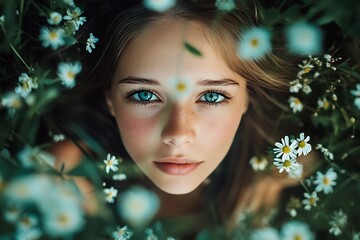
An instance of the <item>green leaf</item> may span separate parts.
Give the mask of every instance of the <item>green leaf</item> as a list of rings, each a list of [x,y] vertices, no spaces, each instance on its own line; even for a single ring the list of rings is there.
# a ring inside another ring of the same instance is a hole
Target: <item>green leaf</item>
[[[199,50],[189,43],[188,42],[184,42],[184,45],[187,50],[194,55],[200,57],[202,56],[202,54]]]

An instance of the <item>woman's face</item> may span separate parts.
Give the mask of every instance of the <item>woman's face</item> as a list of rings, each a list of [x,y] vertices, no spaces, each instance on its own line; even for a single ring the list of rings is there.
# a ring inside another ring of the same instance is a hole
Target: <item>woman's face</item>
[[[125,147],[129,154],[141,170],[163,191],[173,194],[185,194],[194,190],[211,174],[224,158],[230,147],[243,114],[246,110],[248,101],[245,80],[229,69],[225,62],[210,44],[204,34],[204,29],[200,24],[193,22],[183,23],[176,21],[169,21],[161,24],[151,25],[147,27],[129,43],[122,54],[115,73],[107,99],[110,111],[116,119],[120,134]],[[174,85],[174,79],[185,80],[185,88],[189,90],[187,94],[181,95]],[[183,46],[185,41],[196,47],[202,53],[200,57],[192,53]]]

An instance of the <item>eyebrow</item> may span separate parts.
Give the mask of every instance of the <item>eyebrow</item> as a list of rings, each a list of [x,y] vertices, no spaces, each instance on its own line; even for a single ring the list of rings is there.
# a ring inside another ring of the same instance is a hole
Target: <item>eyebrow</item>
[[[197,83],[198,86],[222,86],[235,85],[239,85],[239,83],[237,81],[227,78],[223,79],[217,80],[204,79],[206,80],[199,80]],[[118,81],[118,84],[126,84],[124,83],[133,84],[142,84],[159,86],[161,85],[160,82],[154,79],[150,79],[135,77],[128,77]]]

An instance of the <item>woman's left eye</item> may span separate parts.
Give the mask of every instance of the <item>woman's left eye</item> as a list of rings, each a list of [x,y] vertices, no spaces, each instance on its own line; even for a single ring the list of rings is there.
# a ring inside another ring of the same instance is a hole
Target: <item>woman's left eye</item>
[[[209,91],[211,92],[207,92],[202,95],[199,100],[208,104],[217,104],[224,103],[230,98],[221,93],[213,91]]]

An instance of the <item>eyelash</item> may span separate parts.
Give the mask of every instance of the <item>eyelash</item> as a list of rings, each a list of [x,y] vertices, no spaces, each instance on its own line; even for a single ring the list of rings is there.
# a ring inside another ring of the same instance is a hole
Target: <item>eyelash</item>
[[[157,101],[140,101],[133,99],[133,95],[137,93],[139,93],[145,91],[149,92],[153,94],[158,98],[156,93],[152,90],[148,88],[138,88],[140,89],[133,90],[127,93],[125,97],[126,102],[133,104],[148,106]],[[201,94],[201,97],[209,93],[214,93],[219,94],[225,98],[222,101],[218,102],[213,102],[199,101],[202,103],[213,106],[218,106],[229,103],[229,101],[231,98],[227,92],[221,90],[209,89]]]

